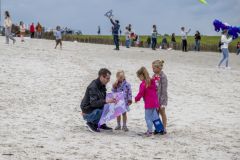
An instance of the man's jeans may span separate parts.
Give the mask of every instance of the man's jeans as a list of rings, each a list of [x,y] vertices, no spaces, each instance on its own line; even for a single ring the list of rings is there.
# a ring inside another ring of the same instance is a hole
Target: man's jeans
[[[103,110],[99,109],[95,109],[94,111],[88,114],[84,114],[83,117],[85,121],[86,119],[86,121],[94,124],[98,124],[99,121],[101,117]]]

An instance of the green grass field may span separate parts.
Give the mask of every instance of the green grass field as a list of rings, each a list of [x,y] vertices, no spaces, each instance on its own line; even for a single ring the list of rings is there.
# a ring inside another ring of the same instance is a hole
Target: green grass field
[[[202,36],[201,43],[203,45],[217,45],[220,39],[220,36]],[[108,35],[73,35],[73,37],[86,38],[90,38],[107,39],[112,39],[112,36]],[[190,44],[194,44],[195,42],[194,36],[188,36],[188,43]],[[233,41],[229,46],[236,47],[238,41],[240,41],[240,38],[237,38],[239,39]],[[148,37],[149,36],[143,35],[141,37],[140,35],[140,40],[144,42],[146,42]],[[176,39],[177,43],[181,43],[181,38],[180,36],[176,36]],[[159,44],[162,40],[162,36],[158,37],[158,42]],[[125,36],[120,36],[120,40],[123,41],[125,40]],[[168,42],[170,42],[172,37],[168,36],[167,37]]]

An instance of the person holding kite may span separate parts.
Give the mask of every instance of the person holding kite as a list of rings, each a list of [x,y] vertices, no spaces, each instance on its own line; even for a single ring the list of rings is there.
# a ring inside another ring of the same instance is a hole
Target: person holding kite
[[[116,77],[117,79],[113,85],[112,91],[116,93],[117,92],[123,92],[125,103],[127,111],[131,111],[130,110],[129,106],[132,104],[132,94],[131,85],[126,81],[125,74],[123,70],[121,70],[117,72]],[[121,116],[118,116],[117,119],[117,128],[116,126],[115,130],[121,130],[121,129],[126,132],[128,131],[127,122],[127,112],[126,112],[122,114],[123,122],[122,129],[121,126]]]
[[[114,42],[114,43],[116,46],[115,50],[119,50],[119,32],[120,28],[119,21],[117,20],[113,20],[111,17],[110,20],[113,26],[112,27],[112,31]]]
[[[221,42],[221,48],[223,56],[223,57],[219,63],[218,65],[219,69],[224,61],[227,63],[225,63],[225,67],[226,69],[230,69],[229,65],[228,67],[229,52],[228,47],[229,43],[231,43],[233,39],[234,38],[230,37],[228,39],[227,35],[228,37],[228,30],[224,30],[222,31]]]
[[[191,30],[190,28],[188,31],[185,31],[185,27],[181,27],[181,32],[182,46],[182,50],[183,52],[187,52],[187,36]]]
[[[99,132],[98,125],[98,123],[101,117],[103,110],[105,104],[113,103],[117,103],[115,99],[107,99],[106,101],[106,85],[110,80],[111,73],[108,69],[104,68],[103,68],[99,70],[97,79],[93,80],[87,88],[83,99],[80,106],[82,111],[83,118],[87,121],[87,126],[90,131],[95,132]],[[108,130],[112,130],[113,129],[109,127],[105,124],[104,124],[100,126],[100,129]]]

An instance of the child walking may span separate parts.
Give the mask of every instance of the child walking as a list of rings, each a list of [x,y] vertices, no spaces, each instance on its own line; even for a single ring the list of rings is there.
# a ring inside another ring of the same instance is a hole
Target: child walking
[[[26,29],[25,25],[21,20],[20,25],[20,32],[21,42],[24,42],[24,38]]]
[[[58,26],[57,25],[55,35],[56,39],[56,43],[55,50],[60,43],[60,49],[62,49],[62,35],[60,26]]]
[[[159,107],[158,111],[160,114],[161,115],[164,128],[164,134],[168,133],[167,132],[166,130],[167,122],[167,118],[165,110],[166,107],[168,102],[168,91],[167,93],[168,82],[167,77],[163,71],[162,72],[164,61],[162,60],[156,60],[152,62],[152,69],[154,73],[153,78],[157,87],[157,92],[159,103]]]
[[[121,70],[117,72],[116,76],[117,80],[116,81],[113,85],[113,87],[112,91],[115,92],[123,92],[124,94],[124,98],[127,109],[127,111],[131,111],[130,110],[129,106],[132,104],[132,94],[131,85],[126,81],[125,74],[123,70]],[[123,121],[123,125],[121,129],[121,117],[122,116],[118,116],[117,119],[117,125],[115,129],[116,130],[122,130],[126,132],[129,131],[129,130],[127,126],[127,114],[126,112],[122,114]]]
[[[145,67],[141,67],[137,72],[138,79],[139,78],[142,82],[141,81],[139,92],[135,98],[135,102],[139,102],[142,97],[144,99],[145,107],[145,118],[147,126],[147,131],[145,134],[146,136],[150,136],[153,134],[152,130],[153,124],[155,127],[155,133],[162,133],[164,130],[162,123],[157,112],[157,108],[159,107],[156,85],[154,80],[150,78],[149,74],[146,68]]]

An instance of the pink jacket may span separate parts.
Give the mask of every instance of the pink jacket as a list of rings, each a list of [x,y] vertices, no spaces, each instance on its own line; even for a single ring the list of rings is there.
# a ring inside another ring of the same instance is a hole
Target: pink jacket
[[[142,96],[145,104],[145,109],[149,109],[158,108],[159,106],[158,98],[157,93],[157,88],[154,80],[151,80],[151,84],[150,86],[146,88],[146,82],[144,81],[142,81],[141,85],[140,83],[140,87],[139,92],[135,98],[136,103],[137,102],[141,100]]]

